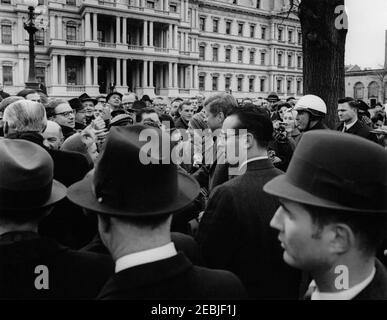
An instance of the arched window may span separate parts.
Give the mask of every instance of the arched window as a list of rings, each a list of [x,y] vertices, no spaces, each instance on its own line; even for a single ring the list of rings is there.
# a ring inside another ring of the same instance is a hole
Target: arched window
[[[378,98],[379,94],[379,86],[377,82],[375,81],[374,81],[370,83],[368,87],[368,97],[371,98]]]
[[[363,83],[359,82],[355,84],[354,89],[354,98],[357,99],[363,99],[364,97],[364,87]]]

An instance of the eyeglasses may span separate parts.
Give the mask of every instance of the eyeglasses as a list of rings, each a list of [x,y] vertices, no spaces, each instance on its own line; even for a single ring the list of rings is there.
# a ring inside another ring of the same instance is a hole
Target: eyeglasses
[[[74,111],[73,110],[71,111],[64,112],[60,113],[56,113],[55,115],[61,115],[65,117],[69,117],[70,115],[74,115]]]

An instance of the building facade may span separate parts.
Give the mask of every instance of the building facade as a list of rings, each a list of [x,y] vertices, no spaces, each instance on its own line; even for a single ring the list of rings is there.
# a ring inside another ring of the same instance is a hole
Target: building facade
[[[202,93],[206,96],[212,93],[230,91],[237,97],[266,97],[269,92],[275,91],[283,98],[302,95],[302,53],[300,24],[296,17],[288,14],[289,0],[220,0],[216,1],[186,0],[39,0],[37,19],[40,25],[46,27],[38,32],[35,37],[36,69],[38,80],[46,84],[49,97],[74,97],[86,91],[90,95],[94,96],[114,89],[121,92],[133,91],[139,95],[192,96]],[[6,92],[15,93],[23,88],[28,76],[28,35],[22,26],[27,17],[27,9],[22,0],[0,0],[0,79]]]
[[[387,102],[387,69],[370,69],[362,70],[359,68],[352,68],[352,70],[347,70],[345,75],[346,87],[346,97],[352,97],[356,99],[360,99],[372,106],[379,102],[383,104]]]

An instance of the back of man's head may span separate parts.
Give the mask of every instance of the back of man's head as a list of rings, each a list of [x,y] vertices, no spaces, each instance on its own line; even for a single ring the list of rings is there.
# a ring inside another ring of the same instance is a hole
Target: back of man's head
[[[8,133],[17,132],[19,133],[24,132],[35,132],[39,133],[43,132],[47,124],[47,120],[45,108],[42,104],[27,100],[21,100],[15,102],[11,104],[5,109],[3,119],[8,129]]]
[[[232,111],[229,116],[236,116],[239,121],[239,125],[235,128],[236,130],[243,129],[252,134],[257,142],[258,146],[265,149],[267,148],[269,143],[273,137],[273,126],[271,121],[266,112],[258,108],[252,104],[247,104],[242,108],[237,108]]]
[[[224,93],[219,93],[221,94],[216,94],[212,96],[211,96],[205,100],[204,105],[213,115],[218,115],[221,111],[224,115],[224,117],[226,117],[230,114],[233,109],[238,107],[238,104],[236,100],[232,95]]]

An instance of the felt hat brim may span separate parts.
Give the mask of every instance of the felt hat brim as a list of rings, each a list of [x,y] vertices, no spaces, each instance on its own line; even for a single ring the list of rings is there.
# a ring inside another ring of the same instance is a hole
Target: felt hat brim
[[[263,189],[265,192],[274,196],[303,204],[312,206],[319,207],[336,210],[353,212],[364,213],[387,213],[387,210],[373,210],[361,209],[353,207],[344,206],[338,203],[319,197],[296,186],[287,178],[286,174],[283,174],[266,183]]]
[[[90,173],[82,180],[69,187],[67,195],[70,201],[84,208],[100,213],[117,216],[142,217],[178,213],[194,201],[200,193],[200,187],[197,181],[193,178],[183,173],[178,172],[178,192],[173,202],[169,203],[169,204],[153,210],[145,211],[132,211],[125,209],[119,208],[103,202],[99,202],[93,190],[93,174]]]

